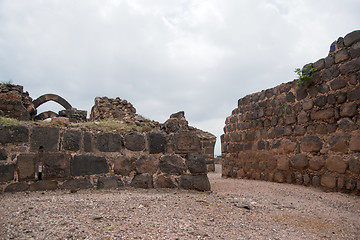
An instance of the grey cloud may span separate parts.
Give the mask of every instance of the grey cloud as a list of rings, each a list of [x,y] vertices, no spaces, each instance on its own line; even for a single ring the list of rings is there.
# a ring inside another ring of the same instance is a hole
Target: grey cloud
[[[133,103],[139,114],[158,121],[165,121],[171,113],[185,109],[189,124],[220,135],[226,118],[236,106],[237,100],[247,94],[269,88],[291,80],[295,77],[293,69],[326,56],[332,41],[359,27],[360,17],[356,10],[360,8],[360,3],[354,0],[336,1],[310,1],[266,0],[256,1],[219,0],[199,1],[171,1],[119,0],[109,1],[81,0],[77,1],[1,0],[0,7],[0,80],[5,81],[11,78],[15,83],[23,85],[33,98],[45,93],[57,93],[70,101],[75,107],[89,111],[96,96],[120,97]],[[217,154],[221,151],[217,144]]]

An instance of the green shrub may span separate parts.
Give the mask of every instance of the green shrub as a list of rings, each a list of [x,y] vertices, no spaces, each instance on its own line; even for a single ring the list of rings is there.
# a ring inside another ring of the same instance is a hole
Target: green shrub
[[[312,64],[306,64],[302,69],[298,68],[295,69],[295,72],[298,76],[299,77],[295,80],[298,82],[296,82],[298,87],[301,87],[306,85],[309,84],[312,76],[312,73],[316,71]]]

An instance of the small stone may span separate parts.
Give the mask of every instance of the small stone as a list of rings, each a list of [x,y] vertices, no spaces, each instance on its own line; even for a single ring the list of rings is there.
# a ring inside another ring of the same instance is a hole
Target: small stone
[[[301,142],[301,149],[306,152],[319,152],[321,149],[323,145],[323,143],[321,139],[319,137],[315,136],[304,136]]]
[[[238,208],[242,208],[249,211],[251,210],[250,206],[247,204],[246,204],[242,203],[244,204],[234,203],[234,206]]]
[[[327,173],[325,173],[321,178],[321,185],[328,188],[332,188],[331,189],[336,187],[336,177]]]
[[[316,157],[312,157],[309,162],[309,166],[311,170],[317,171],[322,169],[325,164],[325,160],[324,157],[320,156],[314,156]]]
[[[344,38],[344,44],[345,46],[349,46],[356,42],[360,41],[360,30],[357,30],[347,34]]]
[[[280,171],[279,171],[275,173],[274,176],[274,181],[279,183],[283,183],[285,181],[283,173]]]
[[[302,154],[297,154],[290,159],[290,163],[293,168],[301,170],[301,169],[305,169],[308,166],[309,162],[309,161],[306,155]]]
[[[306,129],[302,126],[300,125],[296,125],[294,129],[294,132],[295,136],[302,136],[306,133]]]
[[[307,112],[303,111],[301,111],[298,116],[298,121],[300,124],[302,123],[306,123],[310,120],[309,119]]]
[[[326,162],[326,166],[329,171],[340,173],[345,173],[346,170],[348,165],[342,158],[340,155],[334,155],[327,158]]]
[[[318,88],[318,92],[322,93],[326,93],[330,90],[329,86],[325,83],[321,84]]]
[[[324,68],[325,66],[325,61],[323,58],[319,60],[314,63],[313,62],[313,66],[316,70],[320,70]]]
[[[295,101],[295,97],[293,93],[292,92],[288,92],[286,95],[286,101],[289,102],[294,102]]]
[[[310,178],[308,174],[305,174],[303,177],[303,181],[304,185],[308,186],[310,183]]]
[[[340,71],[342,75],[358,71],[360,67],[360,58],[355,58],[355,59],[348,61],[344,63],[340,66]]]
[[[284,153],[288,154],[295,151],[297,144],[296,142],[292,142],[291,140],[287,139],[282,139],[281,142],[281,147]]]
[[[338,125],[340,129],[346,132],[349,132],[357,129],[357,127],[355,123],[351,120],[348,118],[343,118],[337,122]]]
[[[327,98],[328,105],[329,104],[334,105],[336,102],[336,98],[334,94],[329,94]]]
[[[320,180],[319,176],[314,176],[312,179],[312,185],[316,187],[319,187],[320,185]]]
[[[360,172],[360,163],[358,159],[354,157],[351,157],[349,161],[349,170],[354,173],[357,174],[359,174]]]
[[[347,96],[346,92],[337,92],[336,95],[336,102],[340,104],[344,103],[346,101],[347,97]]]
[[[308,94],[307,89],[308,88],[298,88],[296,91],[296,99],[299,101],[307,97]]]
[[[304,101],[303,104],[303,109],[306,111],[312,109],[314,105],[314,103],[312,99],[308,99]]]
[[[325,95],[321,96],[320,96],[315,99],[315,105],[321,107],[325,106],[327,102],[327,96],[323,96]]]
[[[93,220],[100,220],[104,218],[101,216],[95,215],[97,216],[93,216],[92,219]]]
[[[277,167],[279,170],[283,170],[285,171],[289,170],[289,166],[290,164],[289,159],[286,157],[280,157],[277,161]]]
[[[346,189],[349,190],[354,190],[356,186],[356,184],[354,180],[352,179],[348,179],[345,184]]]
[[[349,103],[344,103],[341,107],[340,115],[343,117],[352,117],[356,115],[358,113],[357,106],[356,102],[353,102]]]
[[[333,108],[328,108],[326,109],[316,111],[312,111],[311,114],[311,119],[316,120],[327,120],[335,116],[335,112]]]
[[[354,89],[347,92],[347,97],[349,101],[355,101],[360,99],[360,86],[359,86]]]
[[[345,179],[343,177],[339,177],[337,181],[337,188],[340,189],[344,188],[345,183]]]
[[[345,49],[344,49],[340,51],[335,54],[335,63],[339,63],[345,61],[345,60],[349,59],[349,54],[347,50]]]
[[[348,137],[342,136],[338,134],[334,134],[336,135],[331,136],[328,138],[328,142],[330,146],[330,150],[337,152],[341,152],[346,153],[348,152],[349,143],[348,145]]]
[[[351,151],[360,152],[360,134],[355,134],[357,135],[353,135],[350,140],[349,145],[349,147]]]

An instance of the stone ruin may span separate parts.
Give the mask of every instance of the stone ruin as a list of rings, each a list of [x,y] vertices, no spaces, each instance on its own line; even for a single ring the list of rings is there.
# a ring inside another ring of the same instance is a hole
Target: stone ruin
[[[0,84],[0,116],[2,116],[26,121],[31,119],[35,116],[36,112],[34,105],[30,96],[28,92],[23,92],[23,86]]]
[[[64,117],[69,118],[69,122],[82,122],[86,121],[87,111],[82,111],[72,107],[66,100],[59,96],[55,94],[46,94],[41,96],[33,101],[28,92],[23,92],[23,86],[14,85],[10,84],[0,84],[0,116],[17,119],[22,121],[39,120],[44,120],[49,118],[60,117]],[[58,114],[51,111],[44,112],[37,115],[37,107],[49,101],[53,101],[58,103],[65,108],[65,110],[61,110]]]
[[[303,87],[298,87],[295,80],[239,99],[238,105],[226,119],[224,133],[221,137],[222,157],[218,159],[222,164],[222,176],[227,177],[252,179],[317,187],[326,190],[360,194],[360,30],[347,34],[344,38],[340,38],[331,45],[329,55],[311,64],[316,69],[312,76],[310,84]],[[119,132],[93,131],[83,127],[70,127],[39,126],[30,124],[0,125],[0,185],[2,190],[11,191],[92,188],[113,188],[121,186],[130,186],[147,188],[158,187],[209,190],[210,186],[206,173],[208,169],[214,168],[214,147],[216,139],[212,134],[199,130],[188,125],[183,112],[174,114],[163,124],[148,120],[136,114],[136,110],[129,102],[119,99],[104,98],[95,98],[95,104],[92,109],[90,120],[95,122],[110,118],[119,122],[139,127],[142,131]],[[46,94],[34,103],[22,86],[0,85],[0,116],[26,120],[63,116],[74,122],[82,122],[86,120],[86,113],[73,108],[57,95]],[[49,100],[56,101],[66,109],[58,114],[50,112],[36,115],[37,105]],[[39,165],[43,166],[43,172],[39,172]]]
[[[316,69],[312,76],[310,85],[298,87],[295,80],[269,89],[248,95],[238,100],[238,105],[226,119],[224,133],[221,137],[223,162],[222,174],[226,177],[252,179],[318,187],[328,191],[337,191],[360,194],[360,47],[360,31],[358,30],[340,38],[331,45],[328,56],[315,62],[311,65]]]
[[[144,188],[179,188],[206,191],[210,190],[210,184],[207,175],[208,170],[214,170],[214,147],[216,139],[214,135],[195,128],[188,125],[183,111],[172,115],[164,124],[146,119],[136,113],[136,109],[128,102],[119,98],[113,99],[105,97],[95,99],[95,104],[92,109],[89,122],[86,118],[86,111],[80,111],[72,107],[66,100],[55,94],[46,94],[33,101],[27,93],[23,93],[23,86],[1,85],[0,98],[0,116],[26,121],[14,124],[0,124],[0,190],[8,192],[32,190],[40,190],[96,188],[114,188],[130,186]],[[54,101],[66,108],[58,113],[47,112],[36,115],[36,108],[47,101]],[[127,125],[132,126],[129,131],[105,130],[101,128],[102,121],[110,121],[118,125]],[[55,119],[68,119],[68,121],[60,121],[59,125],[33,122],[28,120],[42,120],[51,117]],[[88,122],[97,125],[96,129],[88,128]],[[77,122],[72,126],[71,122]]]

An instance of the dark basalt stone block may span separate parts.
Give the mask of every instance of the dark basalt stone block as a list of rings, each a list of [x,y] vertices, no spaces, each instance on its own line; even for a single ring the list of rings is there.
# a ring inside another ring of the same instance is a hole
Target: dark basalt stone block
[[[0,126],[0,143],[4,144],[9,143],[25,143],[29,141],[29,131],[28,127],[19,125],[12,125],[8,126]]]
[[[71,175],[74,176],[79,176],[96,174],[107,173],[109,172],[109,167],[105,158],[105,157],[92,156],[84,155],[80,155],[78,156],[74,156],[74,157],[71,162]]]
[[[31,140],[31,151],[35,151],[34,152],[39,150],[39,148],[43,148],[46,151],[51,152],[55,152],[59,150],[58,141],[59,143],[59,130],[58,128],[48,127],[34,127],[32,130],[30,138]]]
[[[64,150],[73,151],[79,151],[80,149],[81,136],[81,132],[80,131],[76,131],[68,130],[69,131],[65,131],[63,139],[63,148]]]
[[[151,132],[147,134],[148,143],[149,147],[149,152],[150,154],[165,153],[166,141],[165,137],[162,133],[158,132]]]
[[[14,168],[15,168],[13,164],[8,164],[10,165],[0,165],[0,182],[5,182],[10,181],[14,179]]]
[[[206,174],[207,172],[207,170],[205,158],[203,155],[199,154],[188,154],[186,157],[186,165],[187,165],[189,169],[191,174]]]

